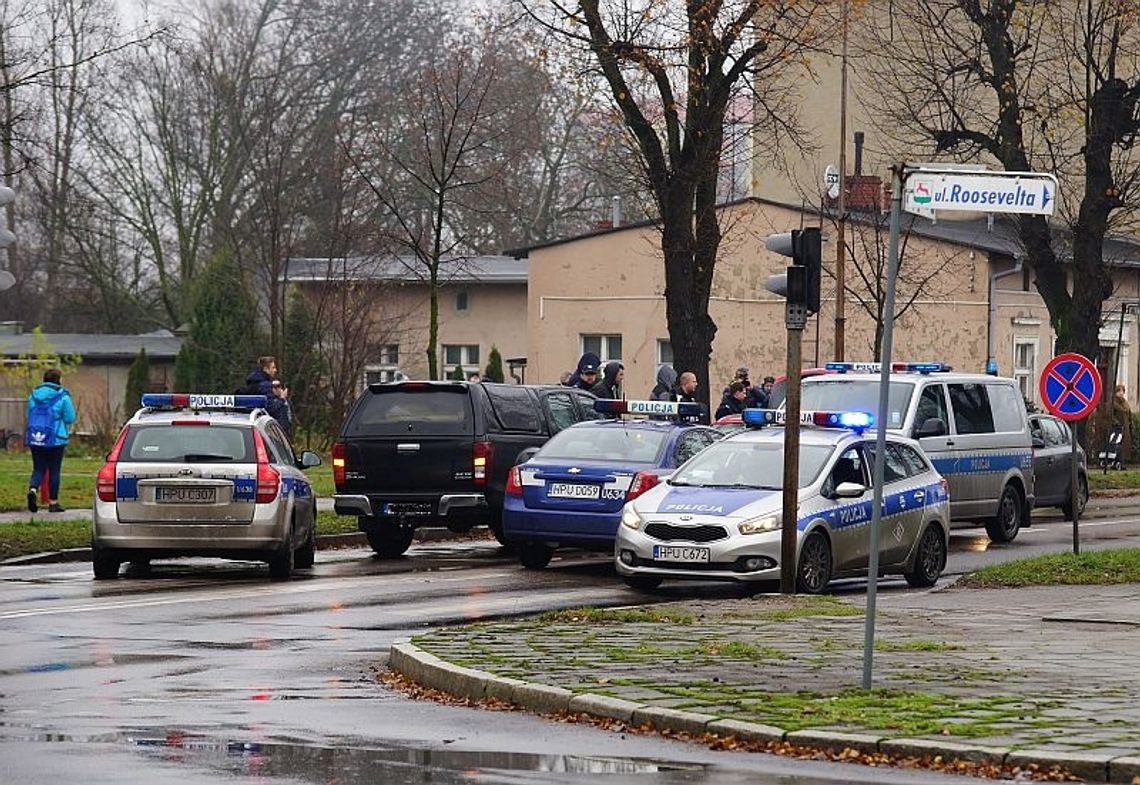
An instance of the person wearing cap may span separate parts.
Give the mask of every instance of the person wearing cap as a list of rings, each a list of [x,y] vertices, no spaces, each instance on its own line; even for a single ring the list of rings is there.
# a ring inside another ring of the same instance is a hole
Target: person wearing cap
[[[598,355],[592,352],[585,352],[580,358],[574,372],[569,379],[568,386],[578,388],[588,392],[598,381],[598,370],[601,363]]]
[[[722,398],[718,407],[717,411],[726,406],[732,406],[734,399],[732,389],[736,383],[741,383],[746,391],[751,390],[751,385],[749,379],[749,369],[746,367],[739,367],[736,371],[733,381],[722,390]]]

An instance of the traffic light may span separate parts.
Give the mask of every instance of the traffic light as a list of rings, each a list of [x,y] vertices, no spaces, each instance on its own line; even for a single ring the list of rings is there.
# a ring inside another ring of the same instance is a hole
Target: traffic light
[[[771,235],[766,240],[767,249],[792,258],[792,265],[787,268],[786,274],[769,276],[765,285],[766,289],[787,298],[790,303],[804,306],[808,313],[817,313],[820,308],[821,268],[822,257],[820,228],[812,227],[806,229]]]

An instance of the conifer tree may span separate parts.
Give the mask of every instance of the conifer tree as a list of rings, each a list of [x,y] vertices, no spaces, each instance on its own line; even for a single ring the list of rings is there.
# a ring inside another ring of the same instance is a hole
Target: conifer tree
[[[139,408],[142,394],[148,391],[149,386],[150,370],[149,360],[144,346],[133,362],[129,370],[126,385],[123,413],[129,415]]]
[[[501,355],[497,348],[493,345],[490,352],[484,375],[488,381],[502,383],[505,379]]]

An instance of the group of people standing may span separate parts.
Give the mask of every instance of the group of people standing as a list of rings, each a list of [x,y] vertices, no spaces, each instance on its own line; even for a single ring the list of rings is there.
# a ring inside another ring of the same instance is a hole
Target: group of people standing
[[[753,385],[749,379],[749,369],[745,367],[739,367],[736,372],[733,380],[723,391],[722,398],[715,415],[717,419],[730,415],[742,413],[745,408],[769,408],[771,395],[775,382],[775,378],[767,375],[760,384]]]

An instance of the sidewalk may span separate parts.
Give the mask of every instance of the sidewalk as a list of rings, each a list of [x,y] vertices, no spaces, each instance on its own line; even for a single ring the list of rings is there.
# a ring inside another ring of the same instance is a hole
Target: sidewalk
[[[700,736],[710,733],[742,741],[888,754],[902,758],[932,756],[1006,766],[1059,766],[1088,781],[1133,782],[1140,774],[1140,671],[1136,661],[1140,636],[1140,585],[987,590],[956,588],[879,594],[873,694],[861,692],[865,596],[811,598],[764,595],[744,599],[684,601],[655,606],[556,613],[530,620],[504,621],[431,631],[392,648],[390,667],[422,685],[471,699],[495,698],[543,713],[581,713]]]

